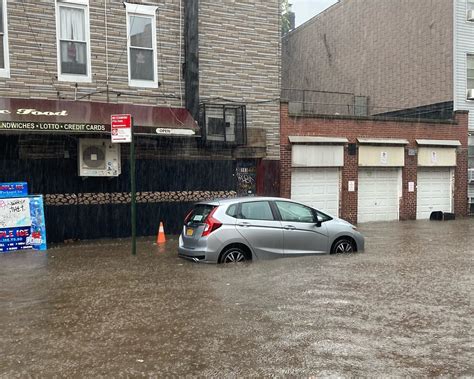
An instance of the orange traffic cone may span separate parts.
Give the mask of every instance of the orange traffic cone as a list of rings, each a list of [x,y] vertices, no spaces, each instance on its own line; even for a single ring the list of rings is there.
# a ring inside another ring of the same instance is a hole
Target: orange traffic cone
[[[165,236],[163,222],[160,222],[159,228],[157,236],[156,245],[161,244],[166,242],[166,238]]]

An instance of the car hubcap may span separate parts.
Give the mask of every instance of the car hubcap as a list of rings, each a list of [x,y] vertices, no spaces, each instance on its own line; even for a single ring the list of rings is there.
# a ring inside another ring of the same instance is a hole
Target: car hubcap
[[[245,261],[245,256],[241,252],[235,251],[236,252],[231,252],[227,254],[224,260],[224,263],[235,263]]]
[[[338,253],[349,253],[353,252],[352,244],[350,242],[342,241],[336,247],[335,252]]]

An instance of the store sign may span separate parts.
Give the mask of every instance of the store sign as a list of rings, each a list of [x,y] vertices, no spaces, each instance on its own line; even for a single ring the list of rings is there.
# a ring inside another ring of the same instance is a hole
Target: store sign
[[[12,112],[11,110],[5,109],[0,109],[0,114],[4,115],[11,114],[23,115],[44,116],[68,116],[68,112],[66,110],[56,111],[41,111],[33,108],[31,109],[25,109],[21,108],[16,110],[16,112]]]
[[[187,109],[179,108],[123,104],[101,103],[99,102],[4,98],[0,98],[0,132],[50,133],[85,134],[112,134],[111,115],[134,115],[134,134],[154,136],[159,135],[193,135],[200,129]],[[117,126],[114,131],[115,136],[120,138],[122,143],[126,141],[130,132],[129,128]]]
[[[46,241],[46,233],[44,213],[43,196],[27,196],[21,197],[0,199],[0,253],[18,250],[32,249],[41,250],[46,250],[47,246]]]
[[[111,115],[111,143],[131,143],[132,139],[132,119],[130,114],[121,114],[117,115]]]
[[[180,136],[178,135],[185,136],[193,135],[195,134],[194,130],[188,129],[181,129],[163,128],[156,128],[156,133],[160,135],[175,135]]]
[[[28,194],[28,186],[26,182],[16,182],[12,183],[0,183],[0,199],[5,198],[15,197],[22,196],[27,196]]]
[[[67,123],[58,123],[36,122],[18,122],[0,121],[0,130],[25,131],[42,131],[86,133],[103,133],[107,131],[107,126],[99,124],[89,124]]]

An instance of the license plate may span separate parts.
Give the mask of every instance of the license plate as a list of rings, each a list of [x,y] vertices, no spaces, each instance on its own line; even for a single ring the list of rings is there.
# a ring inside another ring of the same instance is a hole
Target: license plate
[[[194,232],[195,231],[191,228],[187,228],[186,233],[187,236],[192,236]]]

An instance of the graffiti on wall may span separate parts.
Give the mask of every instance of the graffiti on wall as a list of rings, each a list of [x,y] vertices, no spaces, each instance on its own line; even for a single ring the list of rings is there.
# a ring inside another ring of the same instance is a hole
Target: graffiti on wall
[[[237,191],[239,195],[254,195],[256,192],[256,164],[255,160],[243,160],[237,162],[236,167]]]

